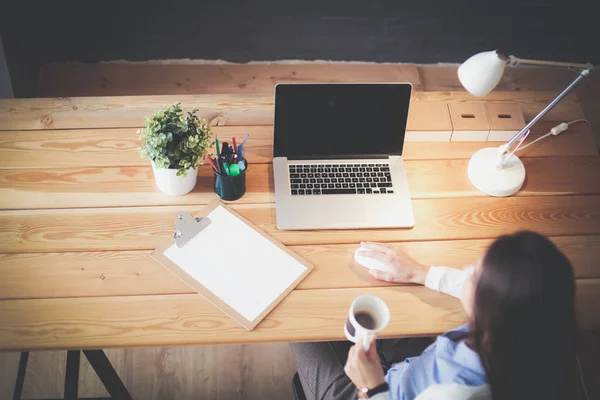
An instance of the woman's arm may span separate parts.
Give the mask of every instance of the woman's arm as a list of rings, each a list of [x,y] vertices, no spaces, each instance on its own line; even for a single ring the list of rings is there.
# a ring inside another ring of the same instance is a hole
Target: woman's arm
[[[454,269],[447,267],[430,267],[420,263],[403,251],[383,244],[367,242],[362,242],[360,255],[374,258],[383,262],[390,266],[390,270],[386,271],[370,270],[369,273],[376,278],[385,281],[401,283],[418,283],[437,291],[445,293],[458,298],[461,296],[463,285],[467,275],[461,270]]]
[[[362,389],[367,390],[366,393],[360,390],[357,393],[359,399],[365,399],[369,398],[379,400],[385,400],[389,399],[389,389],[385,380],[385,376],[379,355],[377,352],[376,339],[376,335],[371,335],[369,350],[365,351],[361,344],[355,345],[350,348],[347,361],[344,370],[346,374],[358,389]],[[367,391],[381,392],[368,397]]]
[[[463,286],[467,275],[461,270],[445,267],[439,267],[431,266],[429,270],[423,285],[429,288],[452,296],[456,298],[460,298],[462,293]]]

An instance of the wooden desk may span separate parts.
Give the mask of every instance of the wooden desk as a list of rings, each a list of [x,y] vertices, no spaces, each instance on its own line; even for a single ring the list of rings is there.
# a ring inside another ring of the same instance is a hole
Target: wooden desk
[[[382,230],[293,232],[276,230],[271,164],[272,144],[272,96],[259,95],[198,95],[190,96],[114,97],[0,100],[0,350],[92,348],[343,339],[342,329],[351,300],[361,293],[377,294],[389,303],[393,316],[384,336],[427,335],[439,333],[466,321],[459,301],[419,286],[393,286],[373,280],[361,269],[352,266],[352,253],[362,239],[395,243],[427,263],[461,267],[476,260],[494,237],[521,229],[532,229],[550,236],[573,262],[577,279],[577,318],[583,328],[600,328],[600,161],[587,124],[578,124],[558,137],[550,138],[523,152],[529,180],[516,197],[497,199],[484,196],[471,187],[466,174],[468,158],[479,148],[500,144],[488,142],[406,143],[405,150],[406,165],[417,223],[413,230]],[[247,151],[252,168],[248,176],[248,193],[232,206],[241,214],[315,264],[315,271],[252,332],[247,332],[149,258],[151,250],[173,233],[173,215],[181,210],[195,212],[214,198],[209,167],[201,167],[196,191],[183,197],[167,197],[156,190],[148,161],[139,158],[136,129],[155,108],[180,100],[185,108],[199,106],[201,114],[219,125],[214,129],[221,139],[251,133]],[[555,95],[549,92],[494,92],[486,102],[519,102],[528,120]],[[553,121],[569,121],[583,116],[575,97],[569,96],[548,117]],[[481,101],[463,92],[416,92],[412,101]],[[545,122],[535,127],[532,139],[546,132],[557,123]]]

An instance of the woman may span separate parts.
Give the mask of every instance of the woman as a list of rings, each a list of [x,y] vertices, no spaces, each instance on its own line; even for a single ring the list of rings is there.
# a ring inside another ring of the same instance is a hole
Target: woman
[[[534,232],[521,232],[498,238],[493,242],[477,266],[460,271],[445,267],[426,267],[403,252],[380,244],[370,243],[362,244],[369,249],[362,254],[389,263],[391,272],[369,271],[377,279],[400,283],[413,282],[459,297],[468,317],[468,323],[441,336],[419,356],[402,359],[407,340],[380,341],[366,353],[358,346],[352,346],[346,358],[343,353],[344,343],[292,344],[303,388],[309,399],[352,399],[356,397],[356,388],[367,388],[374,399],[413,399],[431,385],[456,383],[468,386],[488,385],[493,400],[546,399],[567,399],[570,374],[575,358],[574,281],[572,268],[568,260],[549,239]],[[385,375],[384,368],[389,361],[395,362]]]

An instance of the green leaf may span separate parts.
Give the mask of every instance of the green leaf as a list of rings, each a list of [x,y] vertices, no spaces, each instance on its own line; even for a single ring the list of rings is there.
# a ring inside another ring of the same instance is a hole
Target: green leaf
[[[139,151],[141,156],[154,162],[158,167],[165,168],[181,167],[185,169],[198,166],[202,161],[203,157],[214,143],[212,139],[213,134],[211,126],[205,119],[201,119],[193,114],[199,110],[195,109],[185,115],[178,102],[170,106],[166,106],[156,111],[152,117],[144,119],[144,128],[137,131],[142,144]]]

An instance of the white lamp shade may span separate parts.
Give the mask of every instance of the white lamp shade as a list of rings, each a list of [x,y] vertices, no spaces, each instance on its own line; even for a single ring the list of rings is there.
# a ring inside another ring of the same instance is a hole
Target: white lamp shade
[[[474,55],[464,62],[458,69],[458,76],[461,83],[466,90],[475,96],[486,96],[490,91],[494,89],[499,82],[502,76],[507,63],[507,58],[496,51],[488,51]]]

